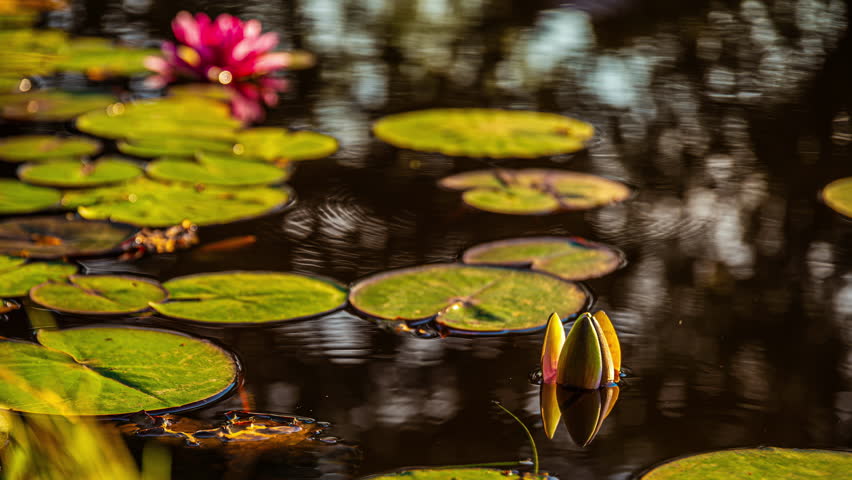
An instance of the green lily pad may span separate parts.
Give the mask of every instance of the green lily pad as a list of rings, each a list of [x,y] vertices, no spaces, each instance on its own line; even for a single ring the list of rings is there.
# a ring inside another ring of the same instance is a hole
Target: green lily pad
[[[199,154],[196,161],[168,158],[157,160],[148,165],[146,172],[152,178],[165,181],[172,181],[192,183],[206,185],[239,186],[266,185],[282,182],[287,178],[287,171],[272,165],[253,162],[247,162]]]
[[[149,302],[158,302],[167,298],[167,291],[157,282],[137,277],[106,275],[73,275],[63,282],[47,282],[33,287],[29,294],[33,301],[47,308],[61,312],[79,314],[104,314],[111,315],[141,312],[149,308]]]
[[[232,141],[224,141],[212,139],[204,139],[189,137],[157,137],[141,138],[131,137],[124,141],[118,142],[118,149],[123,153],[140,157],[151,158],[164,156],[191,157],[198,151],[208,151],[224,153],[232,153],[234,145]]]
[[[100,113],[117,100],[113,97],[108,95],[92,94],[75,94],[58,91],[34,91],[36,92],[0,96],[0,106],[2,106],[2,118],[21,121],[58,122],[70,120],[87,112],[95,112]]]
[[[12,162],[26,162],[59,159],[67,159],[95,155],[101,150],[101,144],[97,140],[81,137],[62,137],[47,135],[22,135],[0,139],[0,159]]]
[[[139,49],[116,45],[106,39],[94,37],[78,37],[67,43],[59,52],[60,57],[55,65],[56,70],[81,72],[94,79],[117,76],[126,76],[144,73],[148,72],[143,60],[148,56],[159,55],[161,51],[154,49]]]
[[[131,162],[113,157],[103,157],[91,162],[69,161],[46,162],[44,163],[23,165],[18,171],[19,177],[24,181],[32,184],[66,188],[102,186],[127,181],[142,175],[142,169]]]
[[[5,298],[26,296],[29,290],[33,287],[50,280],[58,280],[66,278],[77,271],[77,267],[66,263],[48,262],[31,262],[27,263],[22,259],[0,255],[0,296]]]
[[[584,149],[586,144],[594,135],[594,127],[588,123],[556,114],[539,112],[473,108],[467,109],[451,109],[420,110],[387,116],[374,123],[373,132],[378,138],[397,147],[427,152],[441,153],[446,155],[480,158],[533,158],[571,153]]]
[[[323,315],[341,309],[346,303],[346,289],[333,282],[291,273],[267,272],[244,272],[236,271],[194,275],[176,278],[164,283],[170,297],[168,302],[150,304],[156,311],[169,317],[199,322],[223,324],[257,324],[301,319]]]
[[[91,112],[78,118],[75,124],[80,131],[101,137],[115,139],[129,137],[134,138],[173,137],[177,136],[221,140],[229,140],[234,138],[236,128],[241,126],[240,122],[230,116],[230,109],[227,104],[206,98],[186,97],[169,97],[161,99],[149,100],[126,104],[116,104],[103,111]]]
[[[7,214],[17,214],[34,212],[52,207],[58,204],[62,194],[57,190],[51,188],[28,185],[17,180],[5,179],[0,179],[0,215]]]
[[[200,190],[184,184],[166,184],[142,178],[119,185],[64,193],[62,202],[66,207],[76,208],[81,216],[88,219],[109,220],[147,227],[165,227],[179,224],[186,219],[197,225],[222,224],[255,217],[269,213],[284,206],[290,199],[289,191],[281,189],[263,188],[241,189],[209,186]]]
[[[102,255],[120,251],[122,243],[131,238],[139,229],[129,225],[100,221],[91,221],[80,219],[69,219],[64,216],[14,218],[0,222],[0,254],[15,255],[23,257],[45,259],[56,259],[64,257],[80,257]]]
[[[234,90],[224,85],[213,83],[192,83],[188,84],[184,84],[171,86],[167,91],[168,95],[179,97],[181,96],[202,97],[223,101],[230,101],[234,95]]]
[[[639,480],[671,480],[687,478],[691,480],[724,480],[746,478],[757,480],[791,479],[802,480],[817,480],[847,478],[847,474],[852,471],[852,453],[843,451],[815,450],[763,447],[756,448],[723,450],[684,457],[666,462],[642,474]]]
[[[496,241],[479,245],[466,251],[462,257],[465,264],[483,264],[527,267],[552,274],[567,280],[582,280],[601,277],[616,270],[624,264],[624,254],[613,247],[576,237],[531,237]]]
[[[219,398],[231,390],[236,380],[238,369],[234,356],[209,342],[182,334],[157,330],[122,327],[87,327],[62,330],[40,330],[37,334],[38,344],[4,339],[0,341],[0,368],[4,376],[0,386],[0,404],[9,409],[32,413],[94,415],[116,415],[142,411],[152,412],[192,408]]]
[[[466,172],[446,177],[438,184],[447,189],[465,191],[463,198],[467,204],[478,209],[497,213],[529,215],[555,213],[561,211],[584,210],[611,204],[626,200],[631,194],[631,189],[620,182],[593,175],[561,170],[537,169],[496,169]]]
[[[352,306],[369,316],[390,321],[422,321],[433,320],[449,328],[462,331],[495,333],[499,332],[522,331],[544,328],[552,311],[568,316],[579,311],[588,303],[588,294],[579,285],[546,274],[505,268],[454,264],[435,264],[395,270],[374,275],[361,280],[352,288],[349,299]]]
[[[852,217],[852,177],[847,177],[831,182],[823,189],[822,194],[823,201],[831,208],[837,212],[847,217]]]
[[[519,473],[508,471],[484,468],[419,468],[415,469],[408,469],[386,474],[375,475],[367,477],[362,480],[394,480],[398,479],[411,480],[546,480],[549,478],[556,478],[543,474],[537,475],[530,473]]]
[[[335,138],[314,132],[306,131],[291,132],[282,128],[266,127],[241,130],[237,135],[237,144],[233,150],[236,154],[259,158],[269,162],[277,163],[319,159],[329,156],[338,150],[338,143]]]

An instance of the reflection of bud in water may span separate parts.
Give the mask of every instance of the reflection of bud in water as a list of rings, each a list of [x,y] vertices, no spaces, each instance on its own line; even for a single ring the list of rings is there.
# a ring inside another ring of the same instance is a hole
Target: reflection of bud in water
[[[612,410],[618,398],[620,388],[616,385],[591,391],[570,390],[558,387],[557,398],[564,423],[573,441],[580,446],[586,446],[592,441],[599,431],[604,421]]]
[[[542,351],[542,376],[544,384],[557,383],[561,385],[582,389],[591,390],[610,385],[618,379],[620,374],[621,358],[620,345],[614,328],[608,316],[601,310],[592,316],[589,312],[581,314],[563,341],[564,330],[557,314],[550,315]]]

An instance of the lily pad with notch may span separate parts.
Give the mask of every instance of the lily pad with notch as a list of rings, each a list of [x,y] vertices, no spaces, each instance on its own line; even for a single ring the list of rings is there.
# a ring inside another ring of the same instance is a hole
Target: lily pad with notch
[[[639,476],[637,480],[672,480],[686,478],[693,480],[717,480],[739,478],[774,479],[788,478],[800,480],[838,478],[839,473],[852,471],[852,452],[827,450],[765,447],[722,450],[687,456],[667,461],[648,470]]]
[[[363,480],[445,480],[449,479],[458,480],[547,480],[556,478],[546,474],[523,473],[489,468],[433,468],[418,468],[400,470],[395,472],[364,477]]]
[[[140,157],[149,158],[166,156],[183,157],[191,157],[197,152],[203,151],[208,152],[233,153],[234,141],[201,138],[170,136],[139,137],[133,136],[117,143],[118,149],[123,153]]]
[[[494,169],[465,172],[447,177],[439,181],[439,185],[447,189],[464,191],[463,198],[468,205],[481,210],[497,213],[524,215],[549,214],[562,211],[585,210],[620,202],[629,198],[632,192],[630,188],[621,182],[594,175],[562,170],[544,169]]]
[[[20,121],[47,122],[63,122],[93,111],[99,113],[116,101],[115,97],[108,95],[88,93],[68,93],[70,92],[41,90],[27,93],[0,96],[0,105],[3,118]]]
[[[578,237],[530,237],[496,241],[478,245],[467,250],[463,255],[463,262],[469,264],[480,264],[528,267],[534,270],[550,273],[564,279],[577,281],[601,277],[616,270],[625,264],[623,252],[613,247]]]
[[[169,331],[127,327],[85,327],[62,330],[39,330],[36,336],[38,343],[1,339],[0,347],[0,405],[12,410],[30,413],[77,415],[118,415],[141,411],[155,412],[184,410],[200,406],[220,398],[232,390],[238,377],[238,363],[232,354],[205,340]]]
[[[28,164],[21,166],[18,171],[19,178],[27,183],[51,187],[70,188],[93,187],[118,183],[130,180],[142,175],[142,169],[133,163],[117,157],[102,157],[94,161],[84,162],[72,160],[67,161],[44,162],[36,164]]]
[[[226,223],[253,218],[276,211],[284,207],[292,197],[288,189],[280,188],[275,189],[263,187],[244,189],[211,186],[201,189],[183,184],[167,184],[141,178],[119,185],[78,191],[66,192],[62,200],[64,206],[78,209],[78,213],[84,218],[116,221],[144,227],[166,227],[179,224],[185,220],[200,226]]]
[[[110,275],[72,275],[64,281],[49,281],[33,287],[29,293],[30,298],[39,305],[63,313],[101,315],[113,315],[135,313],[147,310],[150,302],[160,302],[169,296],[166,291],[158,282],[138,277]]]
[[[64,257],[84,257],[104,255],[121,251],[121,245],[132,237],[139,229],[131,225],[102,221],[92,221],[62,216],[16,218],[0,221],[0,254],[42,259],[56,259]]]
[[[254,325],[303,319],[324,315],[342,309],[346,303],[347,289],[333,281],[291,273],[256,271],[233,271],[192,275],[171,279],[163,284],[169,293],[169,300],[162,303],[151,303],[152,307],[159,313],[172,318],[212,324]]]
[[[149,164],[146,169],[146,173],[151,177],[158,180],[180,182],[205,185],[234,186],[247,186],[275,184],[284,181],[288,176],[286,170],[266,163],[248,162],[199,153],[196,157],[196,161],[172,158],[165,158],[159,159]]]
[[[27,162],[60,159],[68,159],[94,155],[101,151],[101,143],[96,140],[83,137],[63,137],[48,135],[22,135],[0,139],[0,160],[12,162]]]
[[[0,298],[22,297],[27,295],[30,289],[35,286],[50,280],[60,280],[76,273],[77,267],[68,263],[52,262],[30,262],[22,258],[0,255]]]
[[[242,130],[237,135],[237,144],[234,149],[235,153],[249,157],[258,158],[268,162],[279,164],[294,161],[300,161],[320,159],[331,155],[338,150],[338,141],[333,137],[310,131],[289,131],[283,128],[271,127],[261,127]]]
[[[30,213],[51,208],[52,207],[58,207],[62,195],[60,191],[52,188],[29,185],[17,180],[0,178],[0,215]]]
[[[382,118],[373,125],[373,132],[378,138],[397,147],[452,156],[501,159],[512,158],[536,158],[571,153],[585,149],[586,143],[594,137],[594,127],[586,122],[556,114],[542,112],[476,108],[448,108],[423,110],[390,115]]]
[[[495,334],[499,333],[532,331],[544,328],[551,313],[555,311],[567,316],[582,310],[589,301],[589,293],[579,285],[548,274],[498,267],[451,264],[434,264],[389,271],[370,276],[361,280],[352,287],[349,300],[354,308],[371,317],[389,321],[424,322],[432,320],[443,326],[462,332]]]

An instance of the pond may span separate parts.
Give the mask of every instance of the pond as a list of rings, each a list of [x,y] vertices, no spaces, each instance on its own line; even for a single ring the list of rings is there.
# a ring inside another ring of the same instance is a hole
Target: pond
[[[243,1],[75,0],[68,8],[43,13],[40,25],[150,48],[173,38],[170,23],[180,10],[261,20],[264,30],[279,33],[281,49],[313,52],[317,66],[287,73],[288,86],[260,125],[323,133],[339,141],[339,151],[321,159],[301,161],[289,173],[287,193],[268,200],[274,211],[238,213],[249,220],[199,226],[197,247],[120,259],[115,254],[79,259],[80,274],[132,276],[162,281],[209,272],[261,270],[305,274],[341,287],[391,269],[460,261],[465,250],[486,242],[523,237],[578,237],[616,248],[624,262],[576,287],[592,295],[583,310],[605,310],[618,331],[624,368],[617,402],[591,443],[573,441],[561,423],[549,440],[540,417],[540,386],[536,384],[543,338],[542,328],[499,335],[477,334],[433,326],[402,328],[375,320],[333,298],[310,314],[333,311],[314,318],[261,326],[234,326],[221,306],[210,307],[226,324],[171,320],[150,312],[108,318],[107,323],[154,327],[205,338],[238,358],[242,384],[182,416],[209,422],[221,421],[223,411],[239,410],[308,417],[322,422],[321,441],[248,454],[176,447],[172,450],[172,478],[355,479],[406,467],[478,464],[532,459],[533,451],[520,425],[492,403],[498,401],[531,428],[542,470],[562,479],[628,479],[666,459],[713,450],[760,446],[848,450],[852,439],[852,223],[821,200],[820,193],[829,182],[852,175],[852,39],[848,31],[850,6],[840,0],[710,1],[629,0],[554,2],[458,0]],[[581,152],[535,159],[486,160],[417,152],[387,144],[372,134],[372,123],[388,115],[424,109],[461,107],[555,112],[593,124],[596,135]],[[465,204],[469,196],[437,184],[452,174],[495,168],[549,168],[602,176],[630,187],[623,201],[589,209],[554,208],[537,215],[506,214]],[[33,85],[138,99],[161,95],[143,84],[144,75],[102,79],[67,73],[33,78]],[[71,122],[4,121],[1,135],[79,133]],[[0,328],[3,337],[33,339],[24,309],[10,312]],[[106,320],[71,314],[55,315],[61,327],[100,324]],[[545,308],[542,298],[523,297],[523,309]],[[2,175],[14,179],[18,163],[0,163]],[[161,202],[155,193],[150,207],[169,212],[174,204]],[[120,155],[115,142],[104,140],[104,153]],[[143,442],[133,439],[130,447],[138,454]],[[245,196],[263,187],[241,187]]]

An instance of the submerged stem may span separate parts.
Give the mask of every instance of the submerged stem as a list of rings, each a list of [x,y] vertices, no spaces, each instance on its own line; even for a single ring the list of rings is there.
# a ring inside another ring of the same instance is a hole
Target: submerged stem
[[[524,423],[514,414],[509,410],[503,406],[500,402],[495,400],[493,403],[500,408],[514,419],[521,425],[525,432],[529,441],[532,451],[534,459],[534,474],[538,476],[539,470],[539,461],[537,449],[534,438],[532,437],[531,433]]]

